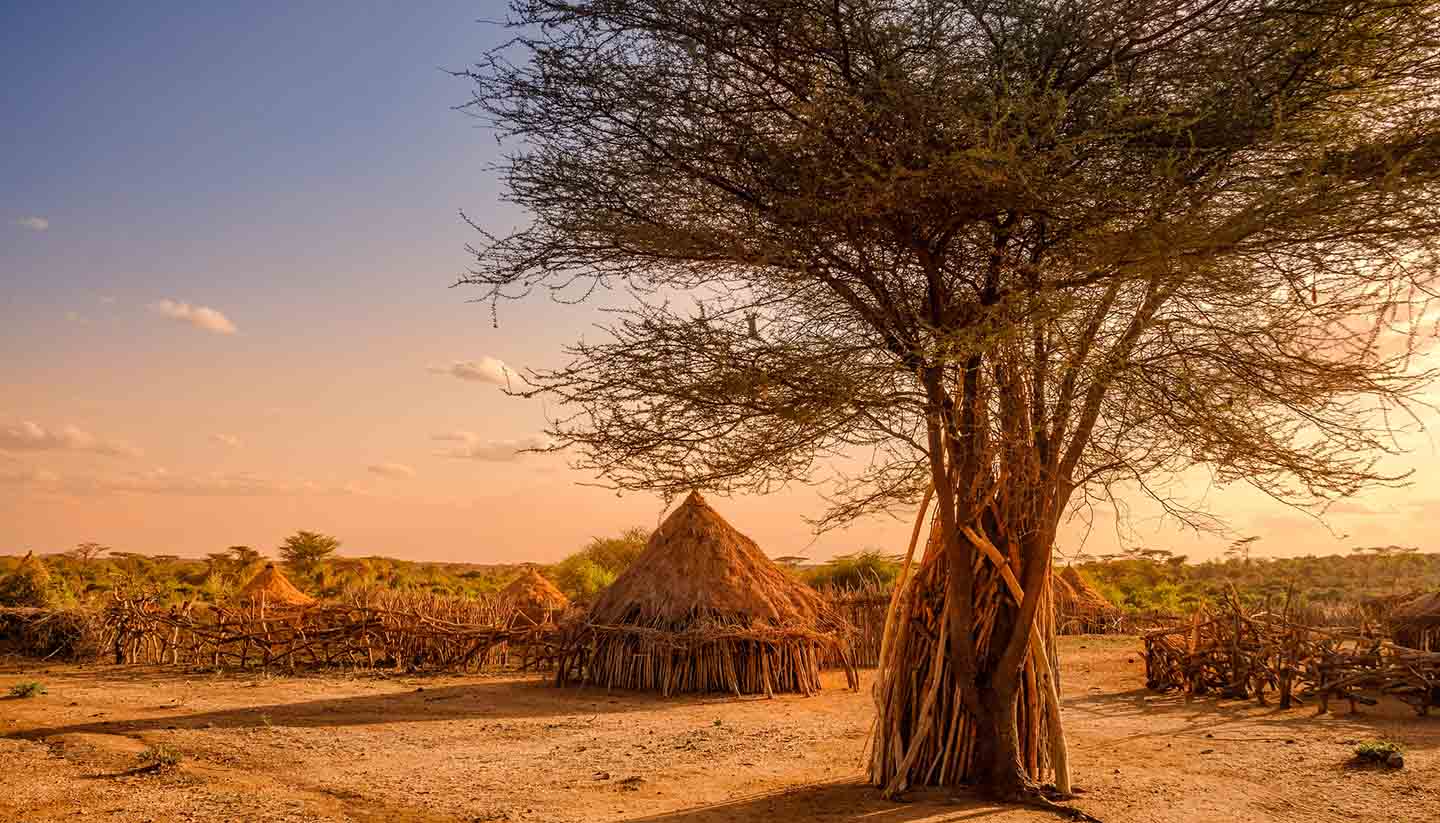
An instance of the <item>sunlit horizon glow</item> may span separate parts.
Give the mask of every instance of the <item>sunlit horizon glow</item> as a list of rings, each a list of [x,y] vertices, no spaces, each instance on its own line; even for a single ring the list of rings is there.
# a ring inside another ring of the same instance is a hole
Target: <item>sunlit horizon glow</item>
[[[502,17],[494,0],[345,15],[275,3],[209,8],[165,4],[77,11],[37,4],[0,10],[0,55],[9,91],[7,150],[0,156],[0,417],[0,554],[55,553],[92,540],[125,551],[195,557],[241,543],[268,553],[297,528],[340,537],[342,555],[479,563],[558,560],[591,538],[660,522],[667,503],[654,495],[617,495],[543,450],[547,403],[507,396],[528,368],[559,365],[563,348],[605,319],[597,305],[548,303],[542,296],[491,308],[450,287],[467,263],[463,246],[475,238],[457,212],[503,231],[524,219],[498,200],[499,184],[487,169],[499,151],[490,135],[453,110],[468,88],[438,69],[462,67],[508,35],[475,19]],[[1176,487],[1186,503],[1205,503],[1232,525],[1233,534],[1199,536],[1177,528],[1134,494],[1125,542],[1211,559],[1236,535],[1257,535],[1256,557],[1328,554],[1385,542],[1431,549],[1440,530],[1440,473],[1431,436],[1413,423],[1400,442],[1412,452],[1387,467],[1415,473],[1408,489],[1378,491],[1333,507],[1324,524],[1242,487],[1210,489],[1198,472]],[[822,490],[798,486],[766,496],[713,497],[719,511],[772,555],[823,559],[868,547],[903,552],[914,512],[902,511],[815,538],[805,519],[823,513]],[[1060,549],[1100,556],[1120,549],[1114,513],[1101,508],[1065,524]]]

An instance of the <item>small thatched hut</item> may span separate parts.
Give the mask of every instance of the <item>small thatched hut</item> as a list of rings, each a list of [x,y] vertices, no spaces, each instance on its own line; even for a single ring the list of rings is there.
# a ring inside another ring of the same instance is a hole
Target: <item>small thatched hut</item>
[[[0,579],[0,606],[19,607],[47,607],[52,599],[50,574],[43,561],[31,552],[27,553],[14,570]]]
[[[501,591],[499,597],[502,606],[512,609],[526,621],[539,625],[551,620],[553,616],[565,610],[570,604],[569,599],[549,580],[532,567],[527,567],[524,572]]]
[[[1440,591],[1416,597],[1394,608],[1389,612],[1388,621],[1396,643],[1403,646],[1429,651],[1440,651]]]
[[[1122,613],[1109,600],[1073,567],[1067,566],[1061,573],[1051,576],[1057,620],[1057,632],[1064,634],[1097,634],[1112,631]]]
[[[585,622],[562,657],[556,682],[578,681],[597,685],[672,693],[727,691],[735,694],[812,693],[820,688],[821,660],[829,654],[841,654],[851,688],[859,687],[848,649],[851,627],[817,592],[788,575],[751,540],[732,527],[695,491],[653,533],[644,552],[591,605]]]
[[[301,607],[315,604],[315,600],[294,586],[273,563],[268,563],[238,592],[237,599],[245,603],[275,607]]]

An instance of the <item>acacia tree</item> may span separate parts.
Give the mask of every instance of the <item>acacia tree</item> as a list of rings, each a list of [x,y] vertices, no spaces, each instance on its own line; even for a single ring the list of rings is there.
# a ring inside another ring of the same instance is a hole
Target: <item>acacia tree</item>
[[[534,219],[512,235],[483,232],[466,282],[492,302],[550,289],[574,300],[597,288],[627,288],[634,298],[598,340],[574,344],[566,367],[531,374],[532,389],[558,398],[567,412],[551,424],[553,441],[621,489],[755,491],[816,477],[821,465],[845,470],[821,527],[934,498],[934,538],[902,592],[881,673],[871,778],[892,794],[914,783],[974,782],[1002,797],[1040,801],[1038,782],[1063,760],[1058,712],[1035,696],[1053,688],[1053,631],[1046,614],[1052,543],[1065,513],[1124,484],[1198,527],[1212,522],[1157,483],[1197,465],[1302,506],[1382,482],[1388,417],[1426,377],[1408,361],[1436,266],[1440,165],[1436,0],[565,0],[520,0],[511,7],[517,37],[462,74],[475,84],[470,109],[513,145],[500,166],[509,197]]]
[[[278,551],[284,562],[297,572],[306,573],[314,571],[325,560],[337,550],[341,544],[337,538],[321,533],[299,530],[289,537],[279,546]],[[249,547],[232,547],[232,551],[238,558],[244,555],[234,550]]]

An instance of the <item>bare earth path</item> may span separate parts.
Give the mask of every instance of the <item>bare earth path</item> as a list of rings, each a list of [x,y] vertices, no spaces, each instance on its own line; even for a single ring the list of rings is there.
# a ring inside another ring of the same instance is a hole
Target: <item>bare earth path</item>
[[[880,801],[862,782],[860,765],[872,711],[868,676],[860,694],[834,688],[817,698],[662,700],[644,695],[553,689],[535,678],[219,677],[166,670],[21,664],[0,663],[0,688],[22,680],[41,680],[50,693],[30,700],[0,700],[0,821],[361,821],[365,823],[455,823],[459,821],[627,821],[631,823],[752,823],[793,820],[868,823],[1053,821],[1051,816],[938,794],[917,795],[904,805]],[[1063,637],[1064,704],[1081,807],[1110,823],[1198,823],[1202,821],[1440,821],[1440,717],[1417,718],[1402,706],[1380,706],[1360,716],[1314,716],[1311,707],[1281,712],[1247,703],[1184,699],[1146,693],[1136,639]],[[1374,738],[1394,740],[1407,746],[1407,767],[1397,773],[1345,767],[1354,742]],[[180,768],[163,775],[138,771],[138,753],[160,743],[184,756]]]

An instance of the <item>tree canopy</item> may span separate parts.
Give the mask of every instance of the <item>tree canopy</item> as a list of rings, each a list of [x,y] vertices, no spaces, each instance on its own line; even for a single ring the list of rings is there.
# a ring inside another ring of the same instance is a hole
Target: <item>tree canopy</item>
[[[1015,720],[1057,526],[1065,511],[1127,482],[1195,526],[1211,522],[1158,482],[1197,465],[1296,505],[1316,504],[1397,478],[1376,461],[1393,448],[1393,418],[1431,375],[1411,359],[1434,285],[1440,230],[1440,7],[1435,0],[848,0],[521,0],[512,6],[516,38],[464,74],[475,83],[469,107],[513,146],[500,166],[508,196],[534,219],[515,234],[484,233],[466,282],[492,302],[548,290],[574,300],[597,288],[627,288],[635,297],[598,339],[572,345],[567,365],[530,374],[531,390],[562,402],[550,436],[618,488],[678,493],[692,487],[760,491],[846,469],[825,525],[934,497],[939,550],[924,568],[949,628],[945,695],[963,704],[964,735],[907,725],[923,697],[915,691],[883,704],[873,776],[892,793],[948,764],[939,781],[977,780],[1008,796],[1032,796],[1044,757],[1032,747],[1059,718]],[[894,646],[906,678],[932,658],[925,637]],[[971,740],[970,758],[949,758],[925,739]],[[983,556],[1010,566],[1013,588]]]

